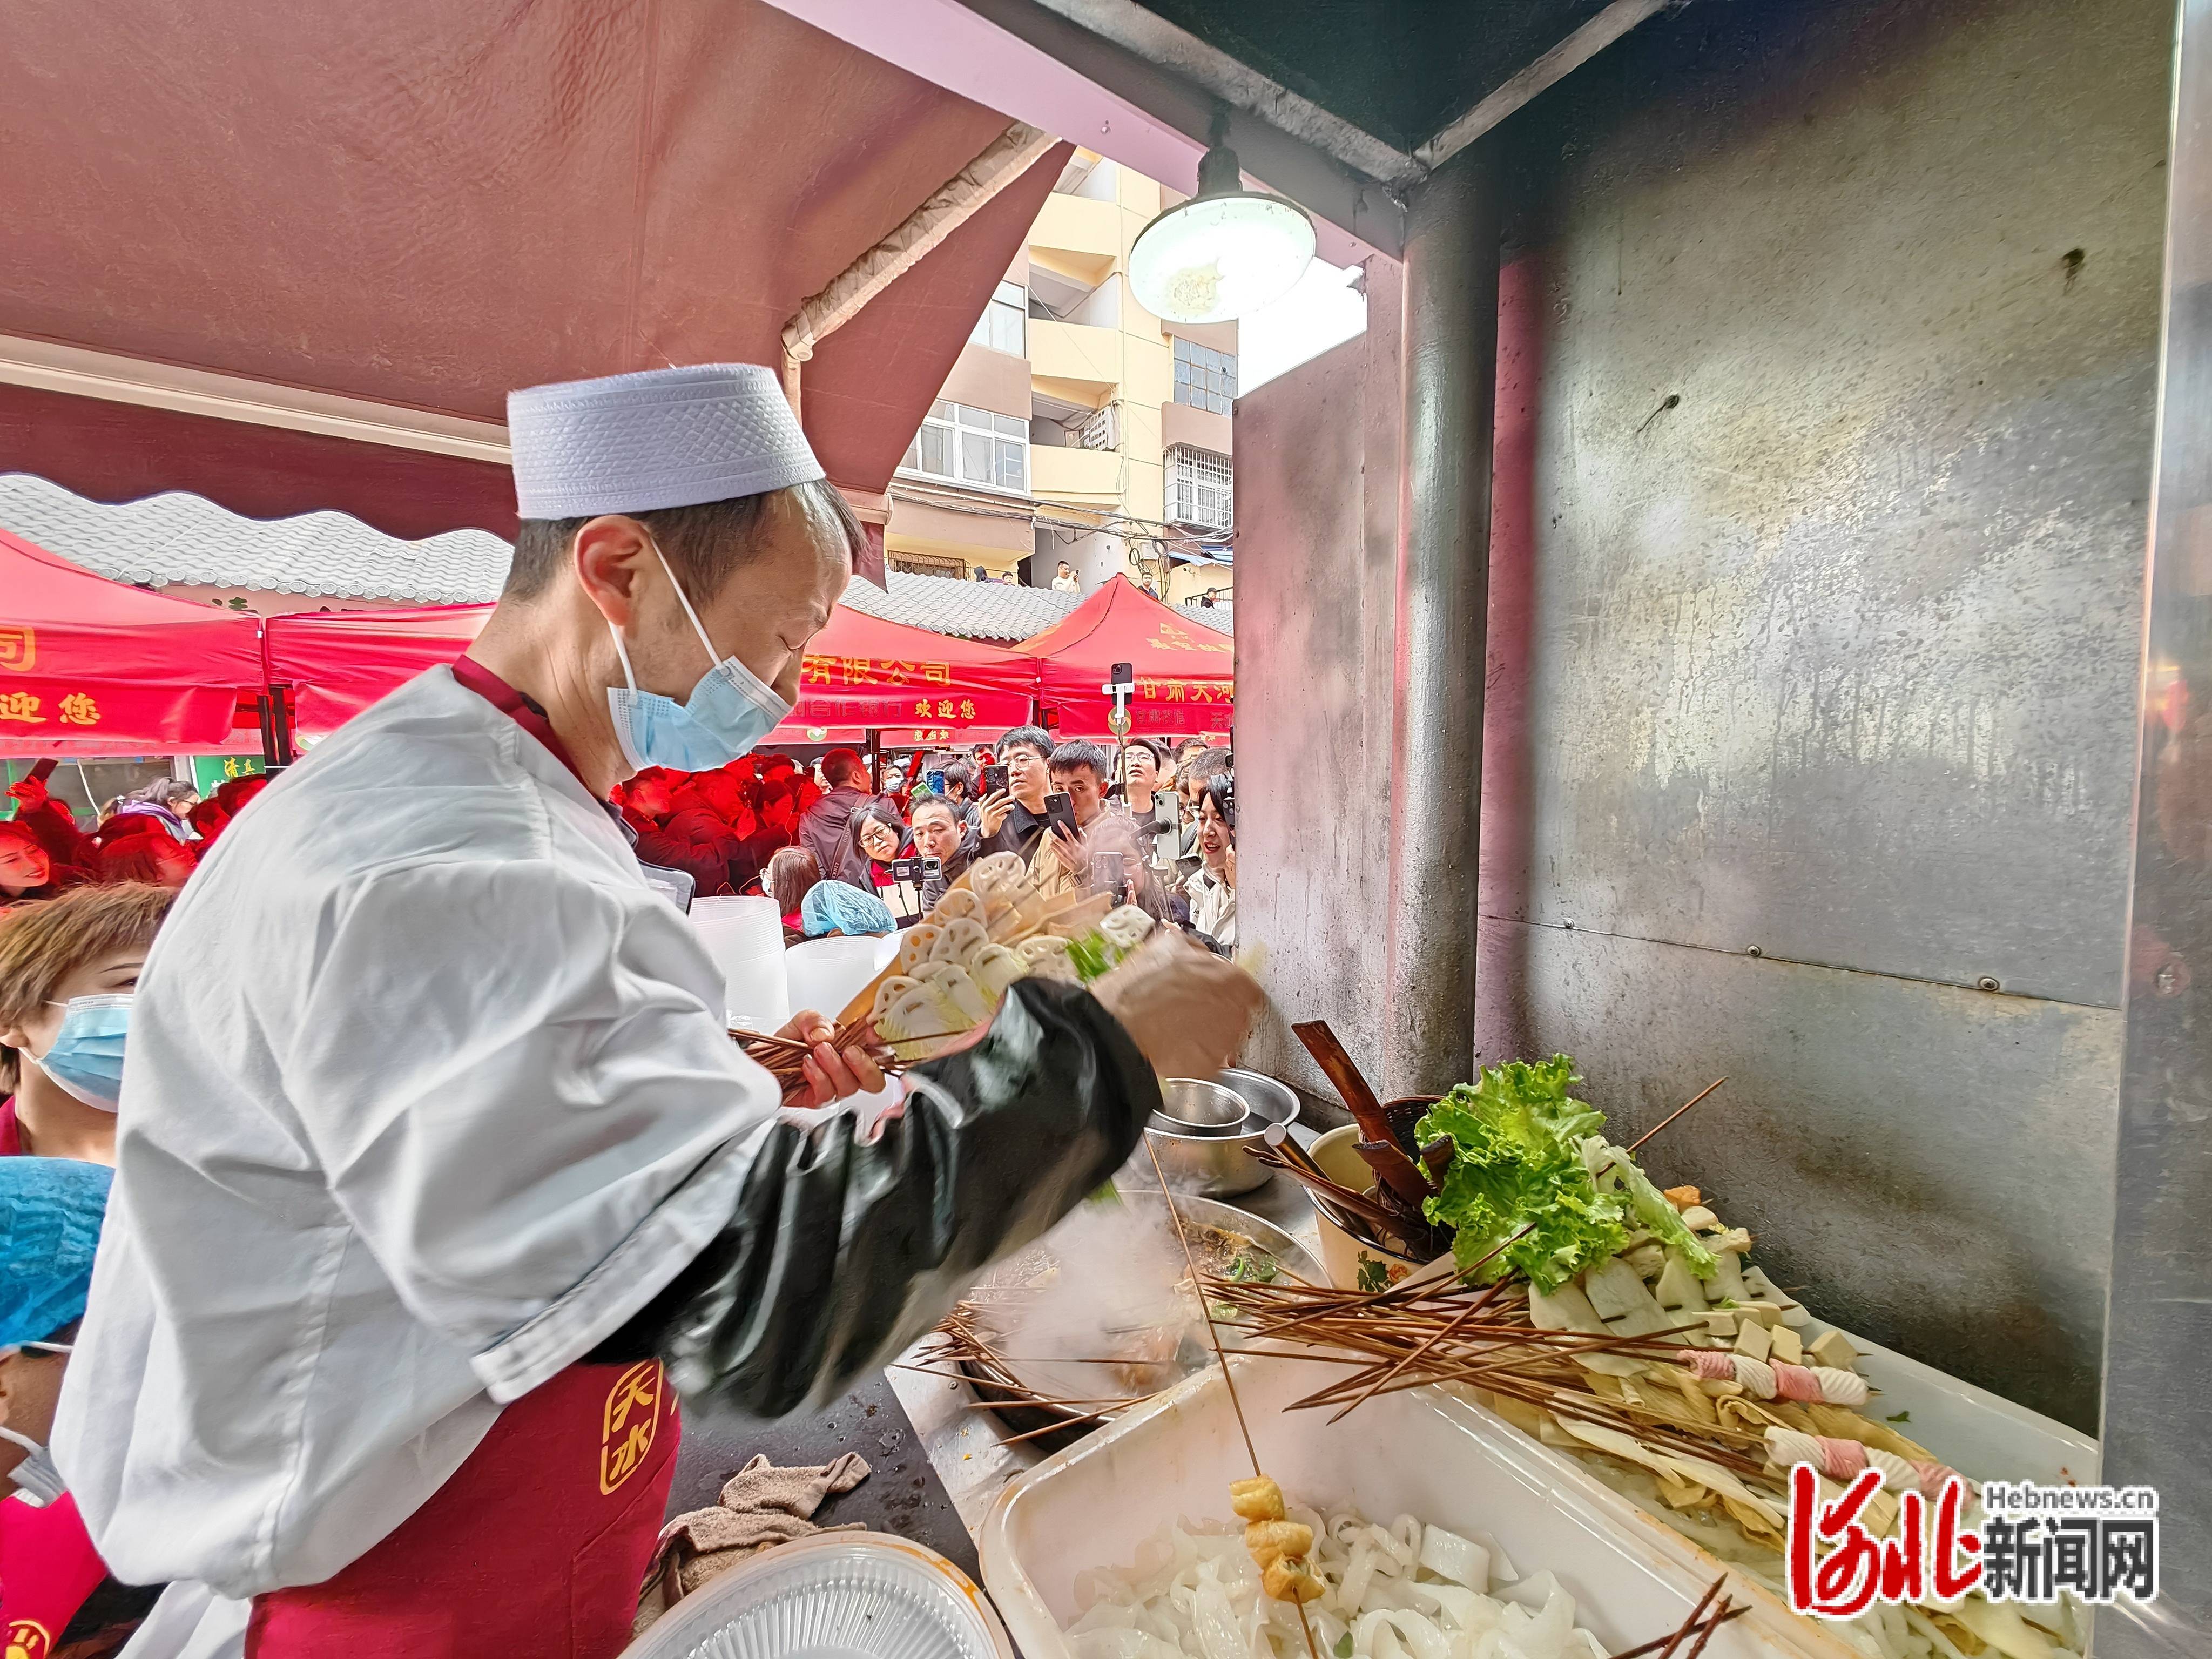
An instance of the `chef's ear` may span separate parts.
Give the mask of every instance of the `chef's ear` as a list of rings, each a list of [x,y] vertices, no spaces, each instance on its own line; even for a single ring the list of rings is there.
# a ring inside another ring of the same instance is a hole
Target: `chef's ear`
[[[583,592],[605,619],[617,628],[628,627],[643,589],[639,585],[645,573],[659,571],[647,531],[632,517],[617,514],[588,519],[576,532],[572,551],[573,567]]]

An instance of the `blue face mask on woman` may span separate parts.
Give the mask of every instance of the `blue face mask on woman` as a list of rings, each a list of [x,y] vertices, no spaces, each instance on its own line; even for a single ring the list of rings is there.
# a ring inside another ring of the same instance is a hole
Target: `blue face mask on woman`
[[[718,658],[712,642],[654,540],[654,550],[713,665],[684,702],[638,690],[619,629],[609,622],[627,684],[609,688],[607,695],[617,738],[626,760],[635,768],[660,766],[684,772],[718,769],[749,752],[793,711],[793,707],[735,657]]]
[[[65,1010],[59,1032],[46,1054],[29,1057],[55,1084],[83,1103],[113,1112],[118,1100],[132,997],[128,992],[79,997],[58,1005]]]

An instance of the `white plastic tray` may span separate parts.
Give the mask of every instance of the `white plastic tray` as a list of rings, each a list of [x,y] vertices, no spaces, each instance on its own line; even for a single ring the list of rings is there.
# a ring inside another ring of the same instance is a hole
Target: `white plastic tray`
[[[1859,1357],[1858,1368],[1879,1392],[1863,1410],[1878,1421],[1899,1410],[1911,1413],[1899,1431],[1959,1471],[1978,1480],[1994,1479],[2094,1484],[2100,1463],[2097,1443],[2067,1426],[1844,1330]],[[1551,1468],[1562,1492],[1571,1483],[1620,1529],[1642,1540],[1646,1547],[1667,1557],[1702,1585],[1729,1565],[1658,1516],[1603,1482],[1574,1455],[1534,1441],[1454,1391],[1445,1408],[1470,1414],[1515,1437],[1533,1458]],[[1730,1577],[1740,1597],[1758,1602],[1769,1622],[1788,1632],[1799,1650],[1820,1659],[1862,1659],[1862,1655],[1814,1620],[1792,1615],[1782,1597],[1752,1576],[1736,1571]],[[1816,1319],[1803,1330],[1807,1340],[1832,1328]]]
[[[1320,1411],[1285,1414],[1284,1407],[1317,1382],[1314,1366],[1240,1356],[1231,1361],[1262,1463],[1295,1502],[1325,1506],[1349,1502],[1378,1520],[1407,1512],[1451,1529],[1492,1534],[1522,1575],[1549,1569],[1577,1600],[1579,1620],[1615,1652],[1668,1633],[1680,1624],[1719,1568],[1655,1522],[1626,1521],[1635,1511],[1576,1465],[1561,1460],[1484,1411],[1426,1389],[1381,1395],[1333,1426]],[[1001,1494],[981,1527],[983,1578],[1025,1659],[1067,1659],[1061,1626],[1075,1617],[1074,1578],[1087,1568],[1129,1565],[1140,1543],[1171,1521],[1228,1519],[1227,1484],[1251,1472],[1218,1367],[1210,1367],[1016,1480]],[[1705,1650],[1708,1659],[1778,1659],[1840,1651],[1771,1597],[1760,1596],[1749,1614],[1720,1629]]]
[[[2048,1484],[2095,1484],[2100,1462],[2098,1442],[2064,1425],[1844,1330],[1841,1333],[1861,1356],[1857,1367],[1878,1392],[1863,1411],[1878,1421],[1899,1411],[1909,1412],[1909,1421],[1896,1425],[1899,1433],[1933,1451],[1942,1462],[1976,1480],[2014,1480]],[[1832,1328],[1815,1318],[1804,1332],[1808,1340]]]

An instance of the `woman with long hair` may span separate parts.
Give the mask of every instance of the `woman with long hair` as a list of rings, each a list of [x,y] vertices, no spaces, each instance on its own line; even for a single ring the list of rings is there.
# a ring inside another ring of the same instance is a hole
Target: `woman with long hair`
[[[1229,779],[1222,777],[1207,781],[1200,799],[1196,843],[1200,862],[1198,870],[1184,882],[1182,890],[1189,902],[1191,929],[1209,938],[1221,951],[1233,951],[1236,944],[1236,860],[1233,796]]]

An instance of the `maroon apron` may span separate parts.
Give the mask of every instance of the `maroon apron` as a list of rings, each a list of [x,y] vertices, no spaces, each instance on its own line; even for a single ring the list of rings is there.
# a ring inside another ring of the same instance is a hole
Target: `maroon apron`
[[[503,1409],[485,1439],[427,1503],[370,1551],[323,1583],[256,1596],[246,1638],[246,1659],[334,1659],[337,1655],[391,1655],[395,1659],[611,1659],[629,1643],[641,1577],[655,1550],[681,1431],[673,1394],[657,1360],[625,1366],[576,1364]]]

